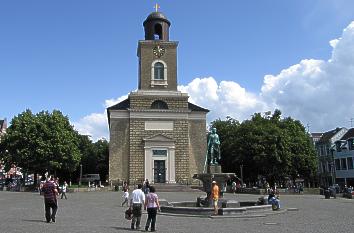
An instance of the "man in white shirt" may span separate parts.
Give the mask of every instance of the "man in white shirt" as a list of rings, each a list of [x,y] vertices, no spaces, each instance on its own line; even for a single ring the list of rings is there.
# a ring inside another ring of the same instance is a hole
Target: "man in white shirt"
[[[132,220],[131,225],[131,229],[134,229],[136,222],[136,229],[139,230],[140,228],[140,224],[142,212],[142,207],[145,202],[145,195],[142,190],[142,185],[138,183],[138,187],[132,193],[132,198],[130,204],[130,208],[132,208],[133,217]]]

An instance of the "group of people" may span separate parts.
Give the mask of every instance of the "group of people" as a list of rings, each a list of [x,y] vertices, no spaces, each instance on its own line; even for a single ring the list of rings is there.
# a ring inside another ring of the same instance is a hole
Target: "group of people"
[[[142,211],[143,206],[145,211],[147,210],[148,217],[145,226],[145,231],[151,230],[152,232],[156,231],[156,220],[157,212],[160,211],[160,207],[158,195],[155,192],[155,188],[149,184],[147,179],[142,186],[142,184],[138,184],[136,189],[132,193],[132,197],[129,202],[129,190],[128,186],[125,182],[123,185],[123,192],[124,192],[123,196],[124,200],[122,206],[130,204],[128,211],[131,211],[132,215],[131,224],[131,229],[135,229],[139,230],[141,221]]]

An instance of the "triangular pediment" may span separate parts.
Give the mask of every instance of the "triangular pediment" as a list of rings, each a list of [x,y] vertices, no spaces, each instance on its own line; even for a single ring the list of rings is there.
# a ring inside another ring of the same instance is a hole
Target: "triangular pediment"
[[[153,141],[166,142],[171,142],[175,141],[171,138],[161,134],[158,134],[151,137],[147,138],[145,138],[144,141],[151,141],[149,142]]]

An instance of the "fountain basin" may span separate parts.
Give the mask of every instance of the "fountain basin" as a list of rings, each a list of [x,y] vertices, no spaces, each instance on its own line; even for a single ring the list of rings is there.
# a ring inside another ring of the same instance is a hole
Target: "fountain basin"
[[[161,206],[161,212],[166,213],[186,215],[192,215],[209,216],[214,213],[214,209],[211,207],[197,207],[197,202],[191,201],[187,201],[183,202],[173,202],[169,203],[169,206]],[[220,215],[229,215],[242,214],[250,212],[254,213],[255,212],[269,211],[273,209],[271,205],[256,205],[255,206],[256,202],[248,201],[245,202],[237,202],[238,207],[230,207],[223,203],[221,206],[226,205],[226,207],[219,208],[218,213]],[[235,206],[235,201],[234,203],[230,206]]]

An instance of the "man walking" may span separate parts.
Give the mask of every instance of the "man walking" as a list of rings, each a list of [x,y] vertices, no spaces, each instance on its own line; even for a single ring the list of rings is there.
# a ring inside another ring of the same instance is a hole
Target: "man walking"
[[[216,185],[216,181],[212,181],[212,189],[211,196],[213,204],[214,210],[214,215],[218,215],[218,206],[219,192],[219,188],[217,184]]]
[[[57,205],[57,200],[56,196],[58,195],[58,191],[56,188],[54,183],[49,179],[47,179],[43,186],[42,191],[44,195],[45,213],[45,215],[47,223],[51,222],[50,221],[54,222],[56,221],[55,219],[58,206]],[[52,213],[51,211],[52,209]]]
[[[138,183],[138,187],[132,193],[132,198],[130,204],[130,208],[132,208],[132,209],[133,216],[131,224],[131,229],[134,229],[136,223],[136,229],[138,230],[140,229],[140,225],[142,212],[142,207],[145,202],[145,195],[142,190],[142,185]]]

